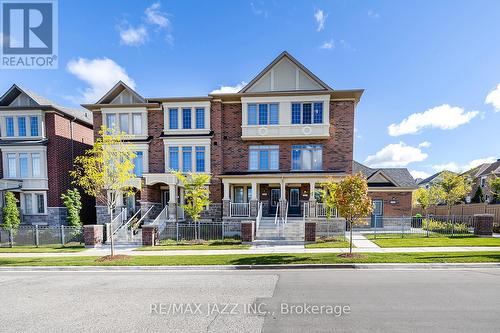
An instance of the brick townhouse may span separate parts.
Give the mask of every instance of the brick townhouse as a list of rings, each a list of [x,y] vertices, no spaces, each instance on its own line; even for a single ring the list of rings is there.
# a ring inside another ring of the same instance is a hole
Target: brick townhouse
[[[138,190],[134,196],[122,199],[129,216],[140,209],[147,211],[151,206],[151,217],[159,216],[171,220],[182,220],[184,216],[179,204],[184,202],[183,189],[169,170],[181,170],[185,172],[206,172],[211,174],[210,194],[211,204],[203,216],[214,221],[254,219],[260,209],[263,216],[279,215],[317,217],[324,216],[324,210],[317,192],[321,183],[330,178],[339,179],[354,172],[362,172],[368,179],[377,214],[389,216],[409,215],[411,211],[411,193],[416,184],[406,169],[371,169],[353,161],[353,142],[355,109],[363,90],[333,90],[288,53],[284,51],[237,94],[215,94],[199,97],[144,98],[121,81],[96,103],[82,106],[93,112],[95,136],[99,126],[116,127],[128,134],[125,139],[137,153],[134,170],[136,177],[131,185]],[[97,223],[104,223],[108,217],[105,207],[97,205]]]
[[[13,85],[0,99],[0,171],[0,202],[4,204],[4,195],[6,191],[12,191],[18,200],[23,224],[54,225],[66,224],[66,208],[62,205],[61,194],[72,187],[69,172],[72,168],[74,158],[92,146],[93,142],[92,117],[88,111],[67,108],[60,106],[29,90]],[[83,204],[82,217],[84,222],[88,223],[95,220],[94,202],[83,194]]]

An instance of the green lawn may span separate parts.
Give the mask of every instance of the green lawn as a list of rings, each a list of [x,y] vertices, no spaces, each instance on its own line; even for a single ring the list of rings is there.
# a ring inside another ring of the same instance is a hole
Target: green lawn
[[[443,235],[438,235],[434,234],[428,238],[421,235],[408,234],[402,239],[400,234],[377,234],[375,239],[375,234],[365,234],[366,237],[381,247],[436,247],[459,246],[500,246],[500,238],[489,238],[470,236],[460,236],[450,237]]]
[[[186,241],[177,242],[172,240],[167,240],[161,241],[159,246],[147,246],[136,249],[135,251],[152,251],[175,250],[221,250],[244,249],[249,249],[250,245],[246,244],[242,244],[240,240],[230,239],[226,239],[224,240],[216,240],[203,242],[203,244],[193,244],[192,242]]]
[[[327,238],[317,238],[315,243],[306,244],[304,248],[348,248],[349,246],[349,242],[344,239],[346,238],[342,237],[329,237]]]
[[[0,258],[0,266],[134,266],[138,265],[149,266],[172,265],[245,265],[294,264],[325,264],[348,263],[461,263],[484,262],[500,262],[500,252],[463,252],[441,253],[366,253],[357,258],[344,258],[332,253],[298,254],[274,254],[258,255],[254,254],[238,255],[162,256],[134,256],[120,260],[100,262],[96,261],[97,257],[57,257],[35,258]]]
[[[16,246],[12,248],[0,247],[0,253],[56,253],[75,252],[79,252],[85,250],[85,246],[81,245],[71,245],[67,246],[55,245],[46,245],[37,247],[31,246]]]

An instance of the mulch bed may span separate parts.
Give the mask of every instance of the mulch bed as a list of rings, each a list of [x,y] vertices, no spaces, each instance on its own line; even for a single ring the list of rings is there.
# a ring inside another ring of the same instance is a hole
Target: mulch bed
[[[107,255],[96,259],[97,262],[107,262],[116,260],[120,260],[127,259],[131,258],[131,256],[125,255],[118,255],[110,256],[112,255]]]

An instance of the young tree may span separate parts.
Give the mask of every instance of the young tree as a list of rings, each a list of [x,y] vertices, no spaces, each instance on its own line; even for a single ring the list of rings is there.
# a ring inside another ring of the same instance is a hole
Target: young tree
[[[495,203],[496,202],[500,201],[500,177],[497,177],[489,180],[490,189],[493,194],[493,198],[495,199]]]
[[[462,176],[449,172],[444,172],[441,178],[437,184],[438,190],[442,192],[442,200],[446,203],[448,210],[448,220],[451,214],[451,208],[453,205],[463,201],[464,199],[471,190],[471,186],[470,182],[466,177]]]
[[[483,192],[481,186],[478,186],[477,190],[476,190],[475,194],[471,200],[472,203],[483,203],[485,201],[484,198]]]
[[[108,129],[103,125],[99,133],[100,137],[95,141],[94,146],[86,151],[84,155],[79,156],[75,158],[75,169],[69,173],[74,179],[74,183],[82,188],[87,194],[96,198],[96,201],[106,205],[110,215],[110,226],[111,256],[114,256],[114,243],[113,236],[117,229],[112,223],[120,194],[126,195],[130,195],[134,192],[130,186],[131,180],[135,177],[133,173],[134,166],[133,159],[137,156],[133,151],[131,146],[122,140],[124,133]]]
[[[187,203],[181,206],[187,215],[190,216],[194,223],[195,231],[195,239],[198,239],[197,224],[200,219],[202,211],[210,204],[209,195],[209,190],[206,184],[209,184],[211,177],[209,174],[201,173],[192,173],[184,174],[179,171],[174,171],[174,174],[184,187],[184,197],[186,202]]]
[[[5,204],[3,208],[3,222],[2,227],[7,230],[8,229],[18,229],[20,222],[20,214],[16,202],[17,201],[13,193],[8,190],[5,194]]]
[[[335,196],[335,192],[337,185],[337,183],[332,180],[330,180],[323,184],[322,183],[323,189],[321,189],[321,194],[326,210],[326,216],[329,220],[332,216],[332,212],[336,209]]]
[[[341,216],[345,218],[349,226],[350,234],[350,252],[352,255],[352,232],[353,226],[359,219],[367,216],[372,212],[373,208],[371,200],[368,194],[368,186],[365,178],[360,174],[355,175],[349,175],[337,184],[332,180],[328,180],[326,187],[332,189],[329,193],[330,198],[325,198],[325,202],[328,208],[336,208]]]
[[[81,227],[80,212],[82,208],[81,197],[78,189],[74,188],[75,189],[68,189],[67,192],[62,194],[61,197],[65,206],[67,209],[67,216],[68,224],[73,227]]]
[[[439,187],[434,185],[428,188],[420,188],[416,190],[413,194],[413,206],[421,206],[422,210],[427,217],[428,213],[428,208],[433,205],[437,205],[443,197],[443,194]]]

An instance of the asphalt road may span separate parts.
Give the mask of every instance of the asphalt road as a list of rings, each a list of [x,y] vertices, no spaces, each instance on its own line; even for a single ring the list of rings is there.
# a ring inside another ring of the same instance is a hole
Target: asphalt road
[[[500,269],[436,270],[342,270],[195,271],[41,272],[0,272],[0,331],[4,332],[128,332],[174,332],[313,332],[317,331],[376,332],[498,332],[500,325]]]

